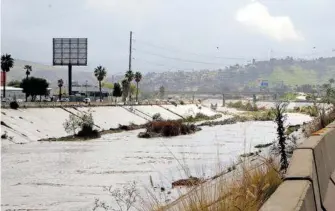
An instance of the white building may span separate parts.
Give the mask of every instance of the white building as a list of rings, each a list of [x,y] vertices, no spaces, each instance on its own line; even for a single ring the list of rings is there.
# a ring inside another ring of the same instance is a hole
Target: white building
[[[7,85],[5,89],[6,93],[6,98],[8,98],[12,100],[13,99],[25,99],[25,93],[23,93],[22,88],[19,88],[8,86]],[[1,99],[3,96],[3,86],[0,86],[1,95]],[[51,88],[48,88],[48,92],[50,95]]]
[[[18,88],[14,87],[6,86],[5,90],[6,92],[6,98],[13,99],[25,99],[25,93],[22,92],[22,88]],[[1,95],[1,99],[3,96],[3,86],[0,87]]]

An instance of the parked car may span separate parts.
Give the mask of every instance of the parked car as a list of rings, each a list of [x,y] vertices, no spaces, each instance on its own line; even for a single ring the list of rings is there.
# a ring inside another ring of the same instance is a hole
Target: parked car
[[[97,99],[96,102],[103,102],[103,99]]]
[[[69,98],[62,98],[60,101],[58,98],[57,102],[69,102],[70,101]]]
[[[91,99],[89,98],[85,98],[83,101],[83,102],[88,103],[92,102],[91,101]]]
[[[22,99],[18,99],[15,101],[20,102],[24,102],[24,100]]]

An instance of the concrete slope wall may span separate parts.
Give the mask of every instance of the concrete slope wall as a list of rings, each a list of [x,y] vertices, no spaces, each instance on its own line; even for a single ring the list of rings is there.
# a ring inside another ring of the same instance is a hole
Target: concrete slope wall
[[[213,116],[217,113],[208,108],[200,105],[188,104],[190,105],[180,105],[176,106],[172,105],[162,105],[164,108],[179,115],[185,117],[183,118],[190,116],[194,116],[198,113],[201,113],[208,116]]]
[[[315,133],[309,138],[302,143],[294,152],[292,159],[283,183],[278,188],[275,192],[263,206],[260,210],[263,211],[306,211],[325,210],[330,211],[335,210],[335,122],[334,122],[325,128]]]
[[[4,141],[10,143],[25,143],[47,138],[57,138],[69,135],[64,131],[63,123],[68,119],[70,114],[84,112],[90,109],[86,107],[76,108],[78,109],[70,108],[31,108],[14,110],[12,109],[1,109],[1,120],[3,125],[1,125],[1,135],[6,131],[8,136],[13,138]],[[119,124],[128,125],[131,123],[139,124],[143,124],[148,121],[120,107],[92,107],[91,109],[95,123],[98,127],[99,130],[104,129],[117,128]]]
[[[63,124],[71,113],[78,114],[76,113],[91,111],[93,115],[94,121],[98,129],[107,130],[111,128],[117,128],[119,124],[123,125],[138,124],[144,124],[150,120],[155,113],[160,113],[164,119],[180,119],[181,117],[157,105],[149,105],[145,106],[132,106],[140,112],[133,112],[126,108],[128,107],[114,106],[88,107],[68,107],[64,108],[60,107],[50,108],[30,108],[14,110],[12,109],[1,109],[1,121],[6,125],[1,125],[1,135],[5,130],[12,139],[6,140],[10,143],[25,143],[47,138],[57,138],[69,135],[64,130]],[[182,115],[191,108],[196,109],[198,108],[194,105],[178,105],[175,110],[177,114]],[[216,113],[206,108],[197,110],[206,114],[214,114]]]
[[[101,127],[101,129],[103,129],[107,130],[111,128],[116,128],[120,125],[118,124],[125,125],[130,125],[131,123],[138,124],[144,124],[148,121],[144,118],[140,117],[121,107],[110,107],[106,106],[108,107],[76,107],[77,111],[86,112],[89,110],[92,112],[94,119],[95,123]]]
[[[153,106],[137,106],[131,107],[134,109],[140,112],[141,112],[151,119],[155,114],[159,113],[163,119],[170,120],[174,120],[181,119],[181,117],[161,107],[156,105],[151,105]]]
[[[7,131],[8,135],[13,137],[13,141],[23,143],[31,141],[35,141],[43,138],[60,137],[68,135],[65,131],[63,127],[63,122],[69,117],[69,113],[60,108],[32,108],[28,109],[20,109],[16,110],[10,109],[1,109],[1,121],[5,123],[9,127],[1,126],[2,132]]]

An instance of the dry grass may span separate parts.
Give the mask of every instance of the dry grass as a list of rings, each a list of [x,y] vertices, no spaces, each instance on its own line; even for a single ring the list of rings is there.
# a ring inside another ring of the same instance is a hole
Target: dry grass
[[[257,211],[282,182],[281,175],[279,172],[279,165],[271,159],[267,159],[261,164],[256,165],[241,166],[236,170],[220,177],[214,180],[208,181],[194,188],[187,194],[182,196],[174,202],[166,206],[161,206],[158,204],[153,205],[150,210],[161,211],[168,211],[166,210],[178,211],[237,211],[241,210],[246,211]]]

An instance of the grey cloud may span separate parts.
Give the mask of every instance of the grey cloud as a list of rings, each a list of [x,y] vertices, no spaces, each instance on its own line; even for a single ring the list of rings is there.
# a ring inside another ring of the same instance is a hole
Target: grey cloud
[[[261,34],[252,33],[248,28],[234,19],[237,11],[252,1],[230,1],[214,0],[210,2],[201,0],[172,0],[168,1],[158,0],[62,0],[2,0],[2,52],[10,52],[15,57],[50,64],[51,60],[51,37],[88,37],[89,43],[89,70],[98,64],[105,65],[110,72],[120,72],[126,70],[128,63],[128,53],[129,31],[134,30],[134,68],[145,72],[154,70],[159,71],[170,69],[182,69],[223,68],[223,65],[188,63],[145,54],[144,51],[172,57],[215,63],[231,64],[239,62],[245,62],[251,58],[267,59],[269,49],[273,49],[275,55],[282,56],[286,52],[297,55],[309,51],[313,45],[320,46],[320,49],[326,49],[334,39],[335,32],[331,22],[334,18],[334,13],[329,10],[335,6],[332,0],[317,0],[275,1],[261,1],[269,9],[269,13],[274,16],[288,16],[294,25],[304,36],[305,40],[301,42],[281,43],[271,39]],[[144,41],[160,46],[208,55],[226,57],[244,57],[240,60],[218,59],[211,57],[203,57],[151,47],[139,42]]]

